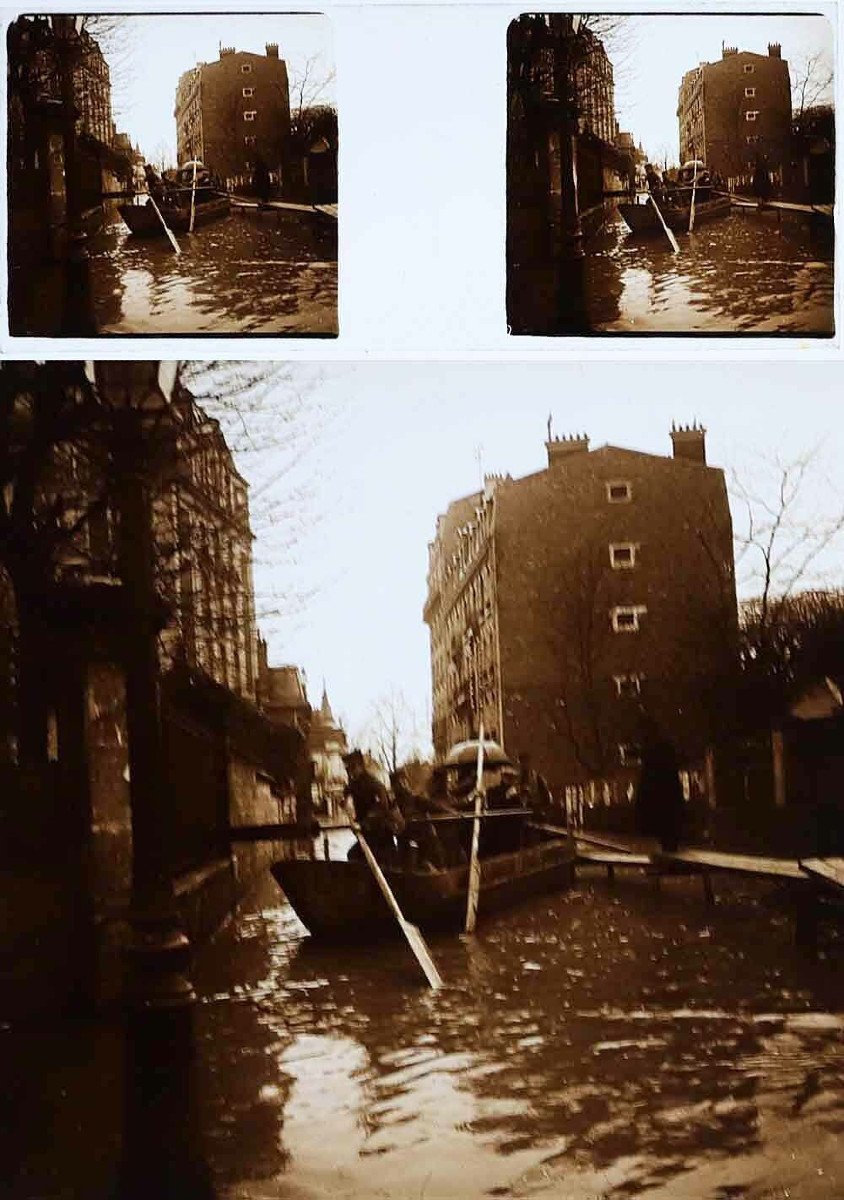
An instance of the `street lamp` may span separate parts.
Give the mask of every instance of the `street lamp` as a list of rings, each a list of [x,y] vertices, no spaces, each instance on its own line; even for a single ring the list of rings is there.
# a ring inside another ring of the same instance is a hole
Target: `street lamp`
[[[98,332],[93,307],[87,237],[83,222],[76,125],[77,115],[74,81],[74,68],[80,60],[81,36],[84,16],[65,13],[52,15],[51,20],[58,63],[62,114],[62,132],[66,209],[65,283],[60,333],[69,336],[92,336]]]

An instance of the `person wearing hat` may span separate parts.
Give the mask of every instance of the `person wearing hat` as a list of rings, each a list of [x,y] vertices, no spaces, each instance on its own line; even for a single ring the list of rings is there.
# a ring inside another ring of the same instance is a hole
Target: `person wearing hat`
[[[345,795],[352,802],[355,820],[378,858],[387,861],[395,855],[396,845],[395,841],[396,823],[387,789],[372,772],[367,770],[362,752],[355,748],[343,758],[348,778]],[[351,848],[348,858],[359,858],[362,854],[357,843]]]

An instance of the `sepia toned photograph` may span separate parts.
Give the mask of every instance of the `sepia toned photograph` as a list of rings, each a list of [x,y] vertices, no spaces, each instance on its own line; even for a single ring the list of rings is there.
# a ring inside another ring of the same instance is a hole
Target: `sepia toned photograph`
[[[6,1200],[373,1200],[515,1198],[601,1200],[831,1200],[844,1192],[844,992],[842,988],[844,853],[844,425],[829,400],[841,376],[836,364],[757,363],[737,381],[735,363],[609,363],[575,364],[136,361],[0,363],[0,1056],[0,1192]]]
[[[782,12],[768,15],[724,14],[525,14],[510,23],[507,38],[507,318],[509,333],[525,335],[769,335],[829,338],[834,334],[835,86],[833,28],[825,16]]]
[[[55,14],[22,15],[7,25],[8,319],[11,336],[60,337],[127,335],[257,335],[334,337],[337,333],[338,128],[330,21],[320,14],[193,14],[159,15]]]

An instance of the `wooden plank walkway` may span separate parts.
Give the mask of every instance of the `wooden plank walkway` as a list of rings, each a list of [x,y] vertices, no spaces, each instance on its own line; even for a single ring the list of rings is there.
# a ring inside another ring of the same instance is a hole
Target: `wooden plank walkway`
[[[755,211],[771,211],[802,214],[807,216],[820,217],[832,222],[834,210],[832,205],[808,205],[782,201],[766,201],[762,202],[730,193],[725,193],[730,197],[732,207]]]
[[[814,858],[801,860],[800,865],[802,869],[809,877],[823,882],[839,889],[844,889],[844,857],[831,857],[829,858]]]
[[[734,872],[776,879],[805,879],[806,877],[797,860],[773,858],[761,856],[692,850],[669,853],[660,853],[655,856],[655,860],[681,863],[697,867],[703,870]]]

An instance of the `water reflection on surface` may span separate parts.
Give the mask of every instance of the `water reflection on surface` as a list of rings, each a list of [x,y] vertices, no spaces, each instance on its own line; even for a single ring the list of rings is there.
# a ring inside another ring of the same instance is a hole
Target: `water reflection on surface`
[[[802,223],[787,219],[779,225],[774,214],[738,213],[704,224],[692,233],[679,235],[680,255],[673,255],[666,238],[633,239],[621,219],[604,227],[590,245],[587,257],[587,290],[590,322],[594,331],[636,333],[766,333],[830,335],[834,330],[832,241],[829,233],[813,232]]]
[[[242,334],[257,333],[334,335],[337,330],[337,274],[336,231],[327,218],[296,214],[234,210],[229,217],[199,227],[193,234],[176,235],[182,252],[178,257],[164,238],[138,238],[131,235],[114,208],[110,209],[108,225],[90,240],[91,266],[95,310],[101,333],[148,334]]]
[[[833,962],[807,963],[792,949],[790,919],[753,884],[712,913],[702,905],[698,884],[674,880],[659,896],[633,881],[613,894],[600,884],[534,903],[485,925],[475,940],[435,939],[431,947],[448,987],[436,995],[419,988],[400,944],[340,951],[314,946],[288,908],[266,895],[267,909],[244,914],[200,964],[203,1094],[210,1160],[231,1197],[255,1195],[246,1180],[263,1179],[260,1196],[473,1197],[485,1195],[718,1197],[768,1194],[750,1187],[794,1174],[792,1197],[844,1195],[844,1161],[837,1145],[844,1088],[843,1006]]]

